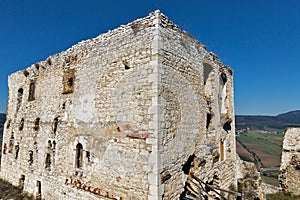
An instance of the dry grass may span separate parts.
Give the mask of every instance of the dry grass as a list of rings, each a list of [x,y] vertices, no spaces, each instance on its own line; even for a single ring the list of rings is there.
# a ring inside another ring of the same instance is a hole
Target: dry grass
[[[21,188],[16,187],[12,185],[8,182],[0,179],[0,199],[7,200],[33,200],[35,199],[31,196],[25,193],[23,193]]]

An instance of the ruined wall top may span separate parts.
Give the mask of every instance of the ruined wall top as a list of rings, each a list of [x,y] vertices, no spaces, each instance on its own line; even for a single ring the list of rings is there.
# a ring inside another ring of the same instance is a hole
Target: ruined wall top
[[[88,51],[93,51],[94,47],[98,45],[104,46],[110,43],[110,39],[121,34],[128,34],[134,37],[139,31],[144,30],[150,28],[154,29],[160,27],[165,28],[172,29],[181,33],[189,37],[201,47],[206,50],[206,46],[201,43],[186,31],[179,28],[180,27],[167,18],[167,16],[160,12],[160,9],[150,13],[147,17],[137,19],[125,25],[122,25],[116,28],[105,33],[103,33],[94,38],[89,39],[81,41],[66,50],[56,54],[49,56],[46,60],[40,61],[30,66],[24,70],[14,73],[10,76],[18,75],[23,73],[25,76],[29,75],[31,79],[37,74],[36,71],[39,70],[41,71],[53,68],[53,67],[62,66],[68,69],[68,64],[75,61],[79,60],[86,55]],[[220,67],[220,69],[225,68],[232,74],[232,69],[226,65],[222,63],[216,54],[212,52],[209,52],[209,59],[217,63]]]
[[[283,144],[283,151],[300,151],[300,128],[288,128],[285,133]]]

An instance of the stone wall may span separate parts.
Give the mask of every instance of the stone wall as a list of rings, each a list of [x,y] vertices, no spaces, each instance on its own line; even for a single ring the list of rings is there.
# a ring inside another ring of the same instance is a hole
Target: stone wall
[[[296,195],[300,195],[300,128],[288,128],[285,132],[283,143],[283,148],[282,153],[281,164],[280,169],[281,173],[279,177],[279,183],[282,191],[289,192]]]
[[[174,24],[158,11],[144,18],[139,19],[92,39],[80,42],[67,50],[9,76],[9,99],[3,140],[4,144],[0,176],[41,199],[177,199],[189,192],[185,185],[190,181],[191,173],[195,174],[205,182],[224,189],[236,189],[236,161],[232,72],[230,68],[221,63],[215,54],[207,52],[204,46]],[[207,195],[207,190],[202,194]]]
[[[182,191],[183,186],[187,184],[190,172],[195,173],[204,181],[225,189],[232,189],[236,188],[236,178],[235,174],[236,168],[236,160],[233,101],[233,90],[232,73],[231,69],[223,65],[215,55],[206,51],[205,46],[200,43],[187,33],[179,30],[179,28],[162,15],[161,20],[161,27],[159,31],[160,36],[159,45],[161,46],[159,64],[161,73],[160,80],[162,87],[159,88],[162,110],[161,131],[160,133],[161,137],[159,150],[161,151],[161,173],[163,177],[169,174],[169,179],[162,182],[165,199],[177,199]],[[189,170],[183,167],[188,166],[191,161]],[[205,92],[208,87],[210,93],[206,94]],[[209,74],[206,74],[206,70],[209,70]]]

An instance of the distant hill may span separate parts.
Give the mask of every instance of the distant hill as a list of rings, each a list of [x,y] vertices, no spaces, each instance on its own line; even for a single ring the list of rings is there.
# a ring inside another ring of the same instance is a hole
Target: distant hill
[[[239,130],[249,128],[252,130],[276,131],[283,131],[288,127],[300,127],[300,110],[296,111],[293,111],[277,115],[278,116],[261,116],[241,115],[236,115],[236,129]]]
[[[277,115],[276,118],[281,119],[287,120],[295,123],[300,123],[300,110],[295,110],[297,111],[292,111],[285,113]]]

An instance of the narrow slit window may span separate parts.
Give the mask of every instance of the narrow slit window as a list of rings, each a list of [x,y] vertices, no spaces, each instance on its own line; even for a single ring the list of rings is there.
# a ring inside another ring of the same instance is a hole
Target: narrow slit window
[[[220,140],[220,157],[221,161],[223,161],[225,156],[224,155],[224,141],[222,140]]]
[[[16,146],[15,144],[15,159],[18,159],[19,151],[19,147],[20,149],[19,144],[19,142]]]
[[[33,80],[31,83],[30,81],[29,91],[29,95],[28,100],[30,101],[35,99],[35,83]]]
[[[51,169],[51,156],[49,153],[47,154],[46,155],[45,168],[49,170]]]
[[[29,165],[32,165],[33,163],[33,151],[31,150],[29,150],[29,160],[28,158]]]
[[[57,116],[54,120],[53,129],[53,130],[54,135],[57,131],[58,124],[58,120]]]
[[[41,200],[42,198],[42,192],[41,185],[41,181],[37,181],[37,189],[36,200]]]
[[[82,166],[82,159],[83,161],[82,157],[83,151],[83,147],[81,143],[78,143],[76,146],[76,152],[75,163],[75,167],[77,168],[81,168]]]
[[[35,122],[34,123],[34,130],[37,131],[39,130],[40,126],[40,118],[36,118]]]
[[[207,113],[207,120],[206,125],[206,129],[208,129],[211,122],[212,116],[210,113]]]
[[[22,118],[19,125],[19,131],[22,131],[24,127],[24,118]]]
[[[86,152],[87,161],[90,162],[90,153],[91,152],[87,151]]]

